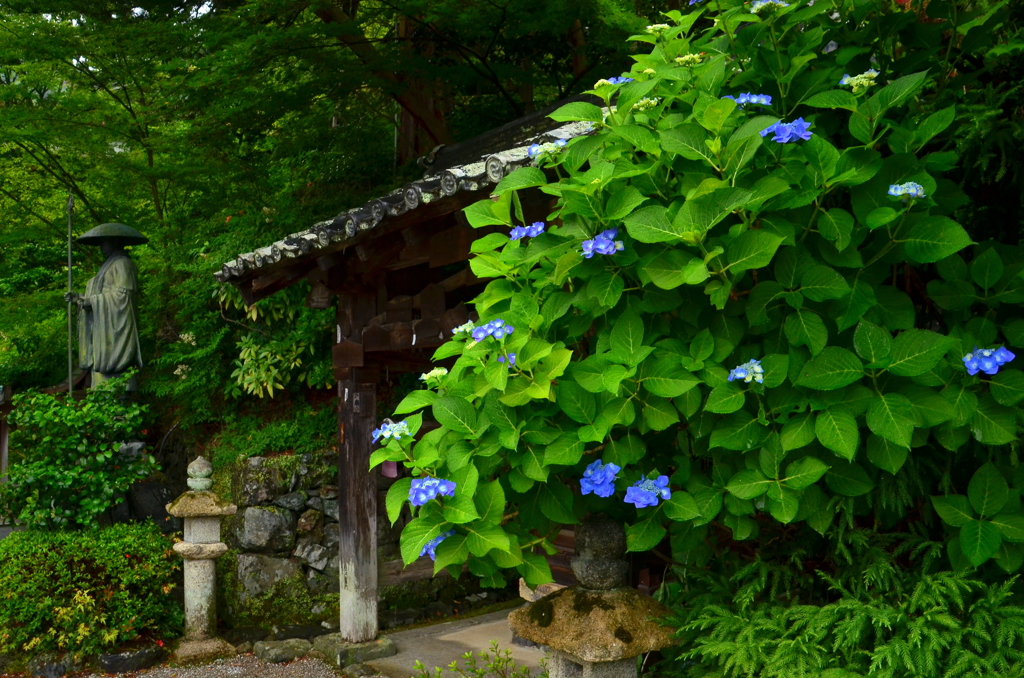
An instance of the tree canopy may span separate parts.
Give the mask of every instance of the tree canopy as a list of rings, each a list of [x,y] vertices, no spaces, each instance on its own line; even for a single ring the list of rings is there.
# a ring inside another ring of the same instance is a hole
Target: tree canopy
[[[174,407],[188,399],[195,422],[209,418],[227,394],[244,389],[266,395],[296,382],[322,386],[327,378],[325,312],[288,310],[296,289],[246,311],[232,288],[218,288],[210,275],[229,257],[296,231],[423,173],[414,160],[442,144],[465,139],[587,88],[595,78],[621,73],[629,65],[627,36],[647,21],[623,0],[508,0],[496,3],[429,2],[305,2],[293,0],[101,2],[73,0],[46,4],[25,0],[0,7],[0,215],[0,295],[0,383],[45,387],[64,379],[65,307],[60,297],[66,282],[66,201],[69,190],[76,197],[75,233],[109,220],[127,223],[146,233],[152,243],[134,251],[143,282],[142,327],[148,389]],[[77,286],[99,266],[98,251],[74,246]],[[237,357],[246,350],[262,357],[263,372],[244,374],[248,364]],[[188,372],[205,374],[202,380],[187,379]]]

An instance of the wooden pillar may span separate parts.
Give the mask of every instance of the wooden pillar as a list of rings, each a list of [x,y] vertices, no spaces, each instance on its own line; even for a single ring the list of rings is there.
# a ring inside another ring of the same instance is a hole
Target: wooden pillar
[[[339,396],[339,495],[340,633],[348,642],[366,642],[376,638],[378,630],[377,597],[378,578],[377,559],[377,494],[375,474],[368,469],[372,445],[372,431],[376,426],[376,384],[358,383],[350,379],[338,382]]]
[[[376,471],[369,470],[369,460],[373,445],[372,432],[376,425],[376,370],[363,367],[362,332],[376,312],[376,294],[368,290],[340,293],[338,300],[337,344],[334,351],[334,366],[338,390],[339,456],[338,460],[339,520],[340,633],[347,642],[368,642],[378,637],[377,593],[378,583],[376,530],[377,512]]]

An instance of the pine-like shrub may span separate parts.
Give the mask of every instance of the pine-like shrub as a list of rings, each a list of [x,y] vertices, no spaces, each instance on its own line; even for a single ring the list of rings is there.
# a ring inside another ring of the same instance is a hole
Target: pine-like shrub
[[[943,571],[943,544],[916,536],[840,529],[832,543],[812,543],[789,549],[788,559],[773,549],[745,564],[731,558],[704,568],[675,567],[675,579],[658,591],[658,597],[677,611],[672,623],[679,627],[680,646],[663,651],[668,658],[657,666],[656,675],[718,678],[750,676],[765,678],[852,678],[871,675],[879,678],[997,676],[1024,676],[1024,596],[1015,591],[1017,576],[997,582],[976,573]]]

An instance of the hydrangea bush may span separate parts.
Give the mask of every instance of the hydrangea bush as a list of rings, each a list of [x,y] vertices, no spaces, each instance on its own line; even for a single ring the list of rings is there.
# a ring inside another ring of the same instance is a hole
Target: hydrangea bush
[[[926,104],[935,76],[884,51],[835,42],[879,3],[712,1],[675,13],[632,40],[649,45],[628,75],[600,80],[592,92],[607,104],[569,103],[551,116],[558,121],[591,121],[592,134],[533,152],[534,164],[505,176],[491,197],[465,210],[474,227],[505,225],[511,236],[493,233],[475,242],[474,274],[492,280],[475,302],[480,319],[436,351],[435,359],[456,358],[450,371],[407,397],[397,409],[413,435],[387,441],[370,462],[403,461],[415,476],[395,483],[386,501],[392,521],[412,497],[415,515],[400,539],[405,562],[430,553],[437,568],[468,566],[487,585],[502,585],[501,570],[513,567],[533,585],[551,580],[545,557],[558,530],[598,511],[626,522],[629,550],[644,552],[669,539],[674,561],[700,564],[739,541],[793,540],[843,524],[907,525],[946,542],[953,567],[978,567],[991,560],[1009,573],[1024,562],[1024,519],[1019,496],[1024,474],[1013,470],[1024,380],[1011,348],[1024,346],[1024,258],[1017,247],[976,242],[952,217],[967,198],[946,175],[958,160],[947,147],[955,110]],[[517,192],[530,189],[550,194],[553,207],[545,225],[526,225]],[[444,478],[454,492],[422,502],[421,478]],[[421,436],[424,409],[441,425]]]

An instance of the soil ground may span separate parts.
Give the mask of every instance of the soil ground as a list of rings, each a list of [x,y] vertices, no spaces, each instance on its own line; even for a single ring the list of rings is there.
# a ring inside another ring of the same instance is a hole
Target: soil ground
[[[540,664],[546,653],[539,649],[516,646],[511,643],[512,635],[506,620],[509,610],[502,610],[482,615],[385,634],[395,642],[399,653],[392,657],[366,663],[380,674],[392,678],[409,678],[415,675],[414,663],[419,661],[433,673],[433,667],[444,667],[457,659],[462,664],[462,655],[467,652],[478,654],[489,649],[493,641],[497,641],[502,652],[508,649],[517,665],[528,667],[535,677],[540,671]],[[121,674],[122,678],[336,678],[342,674],[319,660],[303,659],[286,664],[268,664],[249,654],[232,658],[219,660],[209,664],[183,667],[163,666],[131,674]],[[92,672],[76,673],[77,678],[103,678],[104,674]],[[457,675],[446,670],[443,675],[450,677]]]

